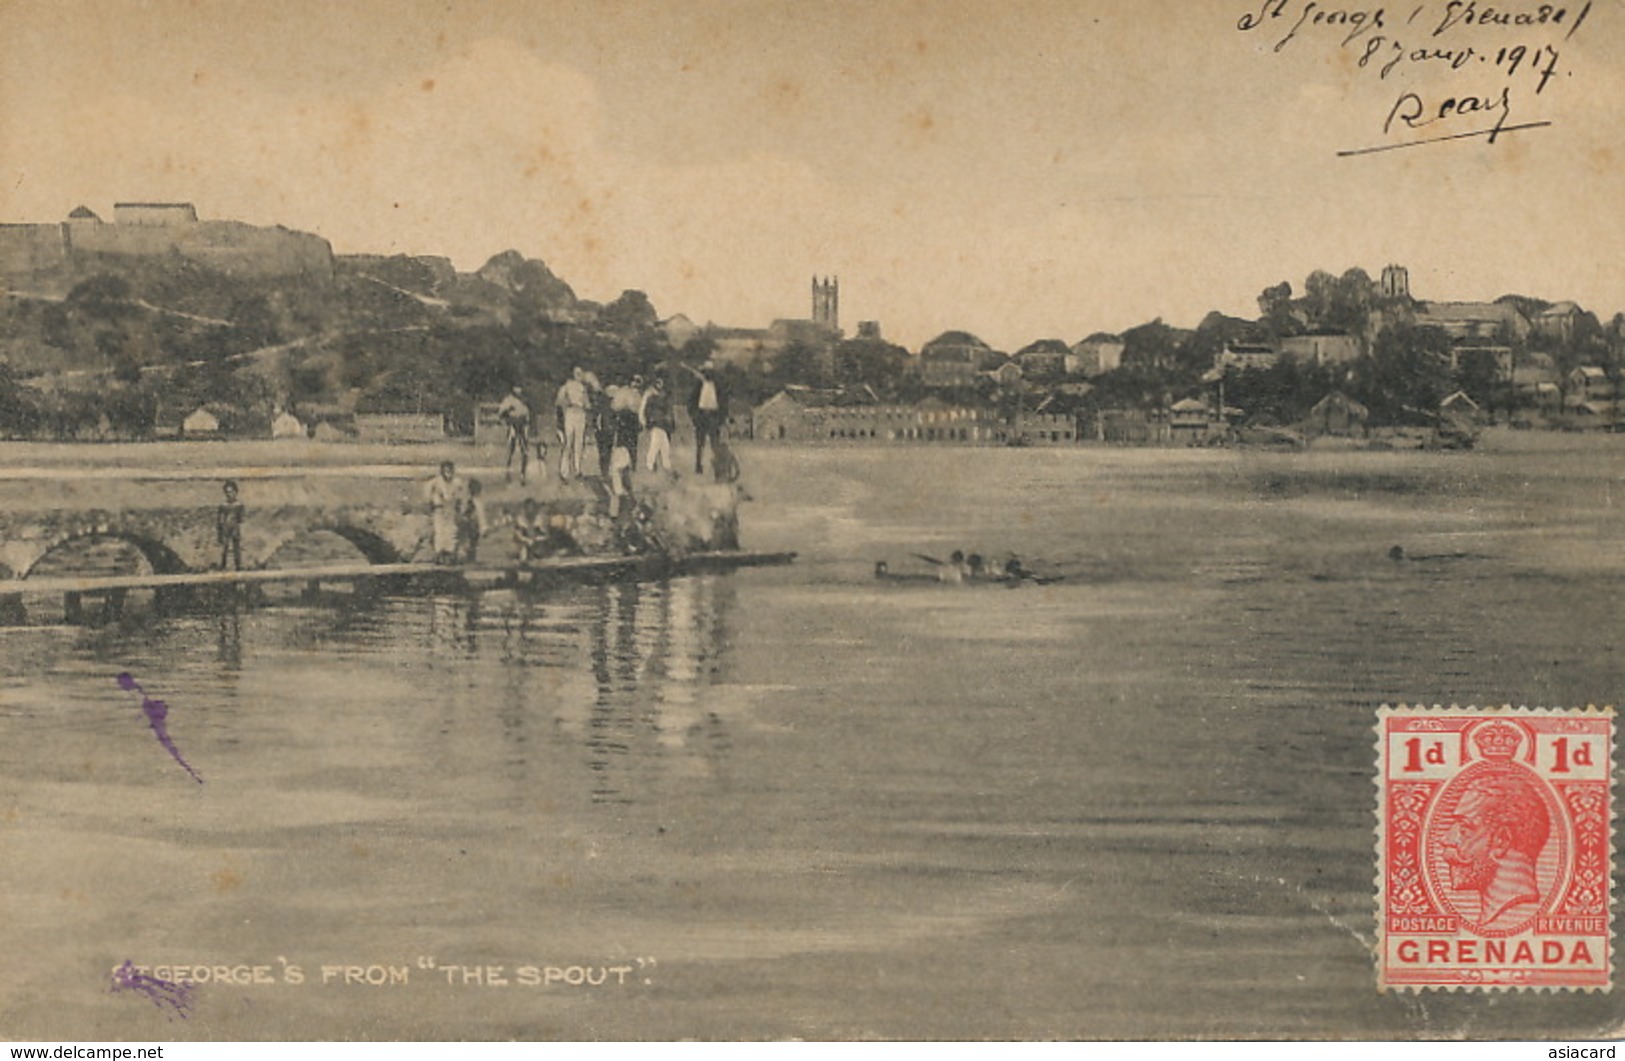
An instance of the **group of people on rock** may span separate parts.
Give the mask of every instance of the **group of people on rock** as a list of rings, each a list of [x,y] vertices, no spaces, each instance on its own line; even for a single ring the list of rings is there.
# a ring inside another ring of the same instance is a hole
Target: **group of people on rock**
[[[663,381],[635,375],[606,385],[589,369],[577,364],[555,394],[554,405],[559,477],[565,484],[586,478],[586,449],[590,436],[598,459],[597,477],[607,488],[608,513],[617,538],[630,552],[659,547],[652,511],[632,494],[632,476],[641,448],[645,470],[676,477],[672,445],[677,426],[672,400]],[[478,479],[459,477],[453,462],[445,460],[427,487],[433,556],[437,564],[467,563],[474,559],[480,540],[489,530]],[[738,479],[739,465],[725,439],[728,410],[727,388],[715,365],[708,361],[702,367],[680,366],[694,377],[686,405],[695,431],[695,475],[704,475],[706,449],[710,448],[712,476],[727,483]],[[505,429],[505,476],[511,481],[516,465],[521,485],[529,480],[532,453],[546,476],[549,444],[538,436],[536,416],[522,386],[515,385],[498,405],[494,414]],[[566,515],[545,515],[537,498],[526,498],[510,520],[521,561],[580,552]]]
[[[458,476],[454,461],[443,461],[427,489],[433,557],[436,564],[470,563],[476,559],[479,544],[491,528],[481,496],[482,488],[480,480]],[[509,520],[520,561],[531,561],[552,556],[576,555],[581,551],[572,533],[572,520],[565,515],[544,513],[538,498],[528,497],[522,502],[518,513]]]
[[[598,457],[598,473],[616,499],[630,495],[630,479],[641,445],[645,470],[675,475],[672,442],[677,427],[672,401],[662,381],[634,375],[622,383],[604,384],[594,372],[577,365],[556,392],[554,403],[559,477],[567,483],[585,475],[587,443],[590,435]],[[703,474],[706,447],[711,449],[713,475],[720,481],[737,477],[737,463],[723,438],[728,414],[728,394],[724,383],[712,362],[701,367],[681,366],[695,378],[688,399],[688,412],[695,429],[695,474]],[[505,467],[510,478],[517,460],[521,483],[528,477],[534,416],[521,387],[516,385],[497,407],[496,415],[507,431]],[[534,450],[545,471],[546,441],[536,440]]]

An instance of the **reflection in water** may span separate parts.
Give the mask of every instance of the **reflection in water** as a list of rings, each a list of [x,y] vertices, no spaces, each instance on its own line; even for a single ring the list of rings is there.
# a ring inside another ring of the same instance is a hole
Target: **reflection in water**
[[[217,659],[224,668],[234,672],[240,670],[242,665],[242,615],[238,609],[223,609],[214,616],[217,632]]]
[[[431,659],[474,659],[479,653],[477,630],[480,607],[479,598],[470,596],[435,596],[428,599],[428,617],[426,647]]]
[[[731,578],[706,574],[661,583],[560,586],[548,592],[356,598],[333,604],[249,607],[241,597],[220,597],[212,610],[77,632],[72,640],[51,643],[59,662],[31,660],[26,672],[71,663],[75,670],[161,674],[179,702],[206,703],[234,745],[240,736],[239,699],[269,697],[270,720],[292,725],[287,702],[321,705],[325,740],[380,739],[426,725],[418,755],[438,776],[502,778],[503,792],[487,797],[518,806],[561,784],[559,765],[573,760],[580,772],[572,787],[590,804],[657,805],[666,780],[707,783],[721,776],[732,741],[724,717],[703,706],[725,653],[725,614],[735,601]]]
[[[534,753],[530,742],[545,735],[582,749],[591,800],[596,803],[640,803],[639,782],[667,769],[667,758],[676,751],[695,759],[701,775],[718,775],[732,742],[723,717],[702,707],[702,689],[717,673],[726,642],[725,614],[734,592],[728,577],[709,575],[658,583],[613,583],[565,588],[543,595],[494,592],[475,597],[457,595],[392,599],[381,603],[392,642],[404,635],[424,664],[460,688],[440,697],[440,735],[449,742],[480,717],[472,712],[491,709],[502,734],[502,767],[515,782],[523,781]],[[495,660],[497,669],[476,665],[479,660]]]

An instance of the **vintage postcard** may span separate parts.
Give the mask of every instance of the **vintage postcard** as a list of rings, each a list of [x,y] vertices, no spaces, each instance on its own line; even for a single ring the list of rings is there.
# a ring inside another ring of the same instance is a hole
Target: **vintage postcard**
[[[1616,0],[1327,4],[1321,0],[451,0],[0,1],[0,883],[0,1039],[64,1043],[98,1040],[1588,1040],[1621,1035],[1614,815],[1625,504],[1625,8]]]

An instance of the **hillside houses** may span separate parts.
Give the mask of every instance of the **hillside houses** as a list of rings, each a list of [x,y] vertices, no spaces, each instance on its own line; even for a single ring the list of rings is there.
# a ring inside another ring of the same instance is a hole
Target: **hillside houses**
[[[1067,359],[1071,353],[1069,347],[1060,339],[1041,339],[1019,349],[1012,359],[1019,365],[1022,379],[1033,382],[1054,381],[1067,374]]]
[[[1280,360],[1281,352],[1276,346],[1268,343],[1231,341],[1226,343],[1215,359],[1214,367],[1219,370],[1228,369],[1236,369],[1242,371],[1255,371],[1271,368]]]
[[[976,336],[964,331],[947,331],[924,344],[919,352],[919,369],[921,381],[925,387],[944,389],[973,386],[979,374],[997,369],[1005,361],[1005,357]]]
[[[1312,330],[1300,335],[1286,337],[1281,340],[1280,349],[1281,354],[1319,365],[1343,365],[1356,361],[1364,351],[1360,338],[1340,330],[1322,328]]]
[[[1530,333],[1530,324],[1515,306],[1507,303],[1455,302],[1423,302],[1416,314],[1416,324],[1440,328],[1452,340],[1471,339],[1494,339],[1505,336],[1517,339],[1526,339]]]
[[[1091,378],[1113,371],[1120,367],[1126,344],[1121,337],[1097,331],[1075,344],[1069,349],[1065,364],[1066,374]]]

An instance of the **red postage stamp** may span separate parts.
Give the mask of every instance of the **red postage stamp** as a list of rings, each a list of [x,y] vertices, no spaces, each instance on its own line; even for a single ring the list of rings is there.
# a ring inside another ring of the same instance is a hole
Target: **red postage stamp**
[[[1383,706],[1378,713],[1378,853],[1379,985],[1382,989],[1609,989],[1612,963],[1612,789],[1615,715],[1612,708],[1575,710]]]

